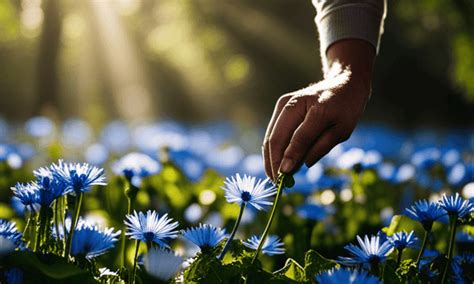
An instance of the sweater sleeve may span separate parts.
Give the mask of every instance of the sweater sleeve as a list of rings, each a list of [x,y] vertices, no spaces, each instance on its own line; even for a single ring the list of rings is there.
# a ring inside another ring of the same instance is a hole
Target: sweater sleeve
[[[377,53],[381,35],[383,32],[383,24],[386,13],[386,4],[385,0],[312,0],[317,12],[315,19],[319,33],[321,55],[324,59],[327,50],[329,46],[339,40],[352,38],[365,40],[374,46]]]

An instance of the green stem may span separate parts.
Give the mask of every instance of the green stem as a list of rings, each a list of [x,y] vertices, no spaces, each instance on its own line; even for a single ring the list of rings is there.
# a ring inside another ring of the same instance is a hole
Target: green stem
[[[246,206],[246,203],[243,203],[240,208],[240,211],[237,219],[235,223],[232,231],[231,234],[227,240],[223,249],[221,253],[218,258],[221,261],[229,248],[232,241],[235,235],[240,224],[243,213]]]
[[[419,264],[423,255],[424,252],[427,245],[428,240],[431,232],[431,229],[427,230],[425,230],[425,233],[424,238],[422,244],[422,246],[419,252],[416,263],[416,267],[419,268]]]
[[[441,283],[446,283],[448,271],[450,266],[453,254],[454,248],[456,231],[457,219],[457,215],[453,215],[455,216],[450,216],[450,239],[447,256],[448,257],[446,265],[444,271],[442,281]]]
[[[273,220],[275,215],[276,209],[283,191],[284,185],[285,175],[281,175],[279,178],[278,187],[275,199],[272,210],[270,216],[263,233],[258,246],[251,263],[253,264],[256,260],[264,244]]]
[[[397,252],[398,250],[397,259],[397,267],[399,267],[401,262],[403,249],[398,249]]]
[[[45,235],[46,230],[45,227],[47,227],[48,213],[48,208],[42,205],[39,214],[39,226],[37,232],[35,247],[35,251],[41,249],[41,244],[43,243]]]
[[[65,256],[69,258],[70,254],[72,243],[74,233],[79,217],[84,193],[81,192],[76,198],[75,203],[75,212],[74,216],[73,221],[71,224],[70,231],[68,236],[68,240],[66,245]]]
[[[126,263],[126,240],[125,233],[126,229],[124,228],[122,231],[120,243],[120,267],[123,267]],[[127,196],[127,215],[130,215],[133,208],[133,202],[132,198]],[[129,190],[126,187],[125,191]]]
[[[29,228],[31,217],[32,219],[32,213],[30,213],[27,219],[27,221],[22,234],[25,238],[25,235],[27,231],[28,227]]]
[[[137,264],[138,254],[139,250],[140,242],[139,240],[136,240],[136,248],[134,258],[133,270],[132,274],[131,283],[134,284],[135,282],[136,274]]]
[[[60,205],[61,199],[56,199],[55,202],[54,209],[55,207],[54,214],[54,223],[57,239],[60,242],[62,242],[60,236],[59,225],[60,227]]]

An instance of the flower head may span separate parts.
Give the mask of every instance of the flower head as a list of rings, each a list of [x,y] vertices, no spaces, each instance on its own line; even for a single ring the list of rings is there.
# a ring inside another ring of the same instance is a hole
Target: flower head
[[[198,246],[202,249],[207,248],[214,248],[226,237],[226,233],[225,229],[222,229],[209,224],[201,224],[197,227],[195,227],[182,231],[184,237]]]
[[[32,212],[36,212],[39,210],[40,204],[39,191],[40,189],[38,185],[34,183],[30,183],[26,184],[17,183],[15,186],[11,188],[15,197],[24,205],[26,209]]]
[[[455,196],[448,196],[444,194],[439,202],[439,204],[443,209],[447,211],[449,216],[453,215],[462,218],[465,216],[474,212],[474,204],[469,201],[470,200],[465,200],[457,193],[456,192]]]
[[[284,244],[277,236],[273,235],[269,235],[265,240],[265,241],[262,248],[262,253],[270,256],[280,254],[284,254],[285,252]],[[243,244],[247,247],[255,250],[257,249],[260,242],[260,237],[253,235],[248,240],[243,242]]]
[[[352,270],[345,268],[334,269],[334,268],[321,273],[316,276],[316,280],[321,284],[337,284],[341,283],[362,284],[378,284],[382,282],[376,277],[367,273],[367,271]]]
[[[447,212],[436,203],[430,202],[426,200],[418,200],[414,205],[409,208],[405,209],[404,214],[412,219],[421,223],[426,230],[431,230],[433,222],[444,216]]]
[[[253,206],[256,210],[264,210],[264,206],[269,206],[273,203],[267,199],[276,194],[276,188],[272,185],[268,187],[268,179],[262,180],[261,179],[257,180],[253,177],[245,175],[242,178],[239,174],[235,174],[237,175],[225,179],[223,188],[225,192],[226,200],[230,203],[238,203],[239,205],[246,204]]]
[[[22,240],[21,242],[22,235],[21,233],[17,231],[16,223],[4,219],[0,219],[0,237],[10,240],[16,245],[17,245],[21,244]]]
[[[95,167],[90,165],[86,163],[65,163],[61,160],[59,160],[58,164],[53,164],[51,167],[53,174],[65,183],[67,188],[72,190],[71,193],[76,194],[87,192],[91,191],[91,186],[96,185],[106,185],[105,177],[104,173],[104,169]]]
[[[75,256],[80,255],[84,255],[88,259],[96,257],[103,254],[108,250],[114,247],[115,243],[118,239],[116,238],[120,235],[121,231],[113,232],[113,228],[106,229],[101,231],[97,226],[93,226],[85,222],[80,222],[76,228],[73,237],[71,249],[71,255]]]
[[[145,242],[152,242],[156,243],[162,247],[169,247],[166,241],[176,238],[178,235],[178,231],[174,230],[178,227],[178,222],[172,223],[173,219],[169,218],[167,213],[161,216],[155,211],[147,210],[146,215],[142,212],[137,213],[135,210],[133,214],[127,215],[126,216],[125,224],[127,228],[126,235],[133,239],[139,240]]]
[[[121,175],[128,179],[132,184],[138,187],[140,184],[142,178],[150,176],[156,174],[161,170],[161,166],[158,162],[147,155],[142,153],[133,152],[126,155],[112,165],[112,169],[116,174]]]
[[[144,257],[143,261],[145,269],[147,273],[156,278],[163,281],[167,281],[176,273],[183,262],[183,258],[171,251],[166,249],[153,247],[148,252]]]
[[[345,246],[345,249],[349,251],[352,256],[350,257],[339,257],[340,263],[347,265],[361,265],[365,267],[369,267],[373,264],[377,264],[385,261],[387,255],[389,255],[392,250],[392,244],[388,241],[381,241],[379,236],[371,236],[370,238],[366,235],[363,240],[360,236],[357,236],[359,246],[351,244]]]
[[[413,230],[408,233],[404,231],[398,232],[388,238],[389,242],[391,243],[393,247],[397,249],[402,250],[408,247],[410,248],[414,248],[415,247],[418,240],[416,236],[415,237],[414,232]]]

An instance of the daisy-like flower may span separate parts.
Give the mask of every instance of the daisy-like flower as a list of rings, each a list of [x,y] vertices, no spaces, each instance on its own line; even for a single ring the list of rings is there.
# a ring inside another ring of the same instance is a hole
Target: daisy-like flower
[[[143,178],[159,173],[161,169],[161,165],[157,161],[153,159],[149,156],[142,153],[134,152],[126,155],[117,161],[112,165],[112,169],[116,174],[121,175],[128,179],[134,186],[139,187]]]
[[[106,182],[104,173],[104,169],[95,167],[90,165],[86,163],[65,163],[61,160],[59,160],[58,165],[54,164],[51,166],[51,170],[55,176],[61,180],[66,184],[66,188],[71,189],[71,193],[74,195],[79,195],[77,194],[88,192],[91,190],[91,186],[96,185],[106,185]]]
[[[334,269],[335,268],[328,270],[317,275],[316,278],[317,282],[321,284],[338,284],[342,283],[355,284],[378,284],[382,282],[376,277],[367,273],[367,271],[352,270],[344,268]]]
[[[265,240],[265,241],[262,248],[262,253],[270,256],[280,254],[284,254],[285,252],[284,244],[277,236],[273,235],[269,235]],[[255,250],[257,249],[260,242],[260,237],[255,235],[252,235],[248,240],[243,242],[243,244],[247,247],[252,249]]]
[[[418,240],[418,238],[414,235],[414,231],[413,230],[408,233],[404,231],[398,232],[388,238],[388,240],[392,245],[395,249],[402,250],[408,247],[409,248],[413,248],[415,247]]]
[[[465,216],[474,212],[474,204],[468,200],[464,200],[457,192],[454,196],[448,196],[444,194],[439,202],[439,204],[442,208],[448,212],[448,215],[452,216],[456,216],[462,218]]]
[[[39,190],[39,186],[34,183],[29,183],[25,184],[17,183],[14,187],[10,187],[15,197],[24,205],[26,209],[32,212],[38,212],[40,205]]]
[[[145,242],[153,242],[162,247],[169,247],[166,242],[170,239],[175,239],[178,235],[178,231],[174,230],[178,227],[178,222],[173,222],[173,218],[168,218],[168,213],[161,216],[155,211],[147,210],[146,215],[142,212],[137,213],[135,210],[133,214],[127,215],[126,216],[125,224],[127,228],[126,235],[133,239],[139,240]]]
[[[212,248],[216,247],[222,240],[224,240],[227,235],[225,229],[222,229],[209,224],[201,224],[197,227],[195,227],[182,231],[183,236],[190,241],[201,248],[201,249]]]
[[[236,175],[226,179],[222,188],[225,192],[225,198],[230,203],[238,203],[239,205],[248,204],[258,210],[264,210],[264,207],[272,205],[272,203],[268,198],[276,194],[276,190],[275,186],[269,184],[269,179],[260,180],[262,179],[257,180],[253,177],[245,175],[242,178],[238,173]]]
[[[100,230],[97,226],[93,226],[85,222],[80,222],[76,228],[73,237],[71,249],[71,255],[75,256],[82,255],[87,259],[91,259],[100,255],[104,254],[109,249],[113,248],[118,239],[116,238],[120,235],[121,231],[114,232],[114,228],[109,228],[104,230]]]
[[[21,243],[22,234],[17,230],[16,223],[4,219],[0,219],[0,237],[2,237],[8,240],[10,240],[16,245],[22,244]]]
[[[339,259],[342,264],[352,266],[357,265],[361,265],[366,268],[373,266],[385,261],[386,257],[391,253],[393,247],[389,241],[381,241],[379,236],[371,236],[370,238],[366,235],[363,240],[359,235],[357,238],[359,246],[351,244],[345,246],[345,249],[351,253],[352,257],[339,257]]]
[[[420,222],[427,231],[431,230],[433,222],[437,220],[446,215],[446,211],[442,208],[441,208],[439,204],[425,200],[418,200],[414,205],[409,208],[405,209],[404,214],[410,218],[416,221]]]
[[[143,259],[144,266],[147,273],[156,278],[163,281],[168,281],[178,270],[183,262],[183,258],[175,253],[171,251],[166,249],[153,247],[148,252]]]

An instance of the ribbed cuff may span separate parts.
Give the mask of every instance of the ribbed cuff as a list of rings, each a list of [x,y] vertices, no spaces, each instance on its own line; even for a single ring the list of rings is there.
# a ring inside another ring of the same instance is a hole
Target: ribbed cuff
[[[344,39],[360,39],[365,40],[372,44],[378,53],[380,37],[383,32],[383,27],[384,9],[380,10],[370,4],[358,3],[356,4],[349,4],[341,5],[317,15],[315,19],[318,29],[320,37],[320,45],[321,53],[324,57],[328,47],[337,41]]]

